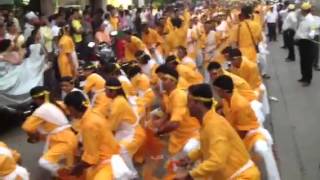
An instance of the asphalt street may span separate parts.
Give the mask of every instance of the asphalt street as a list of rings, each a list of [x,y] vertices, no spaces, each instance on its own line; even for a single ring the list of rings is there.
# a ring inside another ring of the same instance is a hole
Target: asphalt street
[[[280,101],[271,101],[272,112],[266,126],[270,129],[274,137],[275,143],[275,150],[281,174],[283,180],[320,180],[320,130],[320,72],[314,72],[314,79],[310,87],[302,87],[296,80],[300,78],[299,59],[295,62],[285,62],[286,50],[280,48],[281,45],[280,41],[269,43],[269,49],[271,53],[268,60],[269,68],[269,73],[272,79],[265,81],[268,87],[269,95],[277,98]],[[38,167],[37,162],[42,152],[43,144],[28,144],[26,141],[26,136],[19,127],[13,127],[0,134],[0,140],[5,142],[11,147],[16,149],[22,154],[23,160],[23,164],[31,173],[31,180],[44,180],[49,179],[48,173]]]

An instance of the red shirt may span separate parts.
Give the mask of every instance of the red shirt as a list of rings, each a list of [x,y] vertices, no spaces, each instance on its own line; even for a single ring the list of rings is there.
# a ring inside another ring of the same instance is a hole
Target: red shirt
[[[116,55],[117,59],[124,59],[125,57],[125,41],[121,39],[119,40],[117,40],[115,45],[116,49]]]

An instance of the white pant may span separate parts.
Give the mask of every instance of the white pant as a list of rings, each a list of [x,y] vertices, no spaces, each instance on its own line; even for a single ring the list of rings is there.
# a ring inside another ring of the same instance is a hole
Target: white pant
[[[52,163],[43,158],[40,158],[38,162],[39,166],[44,169],[50,172],[52,176],[53,176],[57,177],[58,175],[58,170],[64,167],[56,163]]]
[[[258,102],[260,101],[255,100],[250,102],[251,107],[255,113],[256,116],[260,125],[263,126],[263,124],[265,120],[265,114],[263,112],[263,107],[262,103]]]
[[[272,146],[268,145],[267,141],[259,140],[254,144],[254,150],[253,148],[254,153],[258,155],[263,159],[265,166],[266,170],[267,180],[280,180],[279,170],[278,169],[274,155],[272,150]]]

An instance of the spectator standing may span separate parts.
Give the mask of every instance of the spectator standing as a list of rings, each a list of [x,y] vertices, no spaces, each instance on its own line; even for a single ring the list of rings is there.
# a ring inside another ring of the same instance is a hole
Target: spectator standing
[[[298,27],[295,37],[298,47],[300,55],[300,66],[302,78],[297,81],[302,82],[302,86],[308,86],[311,84],[313,73],[313,69],[312,69],[316,53],[314,52],[315,46],[313,41],[315,37],[315,32],[314,25],[315,23],[313,15],[312,16],[311,11],[312,5],[308,2],[306,2],[301,5],[301,11],[302,19]]]
[[[267,24],[268,30],[269,41],[277,41],[277,34],[276,30],[277,24],[277,20],[278,16],[277,11],[274,10],[274,7],[271,7],[267,13],[266,15],[266,19],[265,20]]]
[[[39,20],[38,16],[32,11],[28,12],[25,16],[27,22],[25,23],[24,32],[24,37],[27,39],[31,34],[31,32],[35,29],[35,25],[38,24]]]
[[[288,9],[289,1],[285,1],[284,3],[284,7],[283,5],[281,10],[280,8],[278,22],[279,33],[282,33],[283,39],[283,44],[282,48],[285,48],[283,49],[287,48],[287,44],[286,46],[285,42],[286,44],[285,39],[284,35],[285,36],[283,32],[284,31],[283,26],[283,24],[289,12],[288,12],[289,10]]]
[[[77,56],[75,50],[75,45],[72,39],[70,31],[70,29],[67,25],[63,27],[61,31],[61,35],[59,41],[59,49],[58,64],[60,75],[61,77],[68,76],[74,77],[77,75],[78,63]]]
[[[294,42],[294,37],[297,25],[298,19],[297,21],[297,16],[295,10],[295,6],[294,4],[290,4],[288,7],[288,14],[285,19],[283,25],[283,32],[285,44],[289,51],[289,53],[286,59],[286,61],[295,61],[295,57]]]
[[[49,55],[50,59],[52,58],[53,48],[53,38],[54,38],[52,29],[50,24],[47,18],[46,17],[42,17],[41,20],[41,24],[40,31],[42,43],[44,46]]]
[[[71,25],[72,29],[73,39],[75,43],[76,48],[76,52],[79,53],[79,58],[82,59],[83,57],[83,46],[84,48],[82,33],[83,35],[83,26],[81,22],[81,17],[79,11],[80,10],[74,9],[72,13],[71,20]]]

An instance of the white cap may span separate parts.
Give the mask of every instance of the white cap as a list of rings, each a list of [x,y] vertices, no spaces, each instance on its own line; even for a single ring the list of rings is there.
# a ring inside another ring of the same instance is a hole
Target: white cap
[[[33,11],[28,12],[25,16],[26,18],[26,19],[30,20],[35,18],[39,18],[38,17]]]

